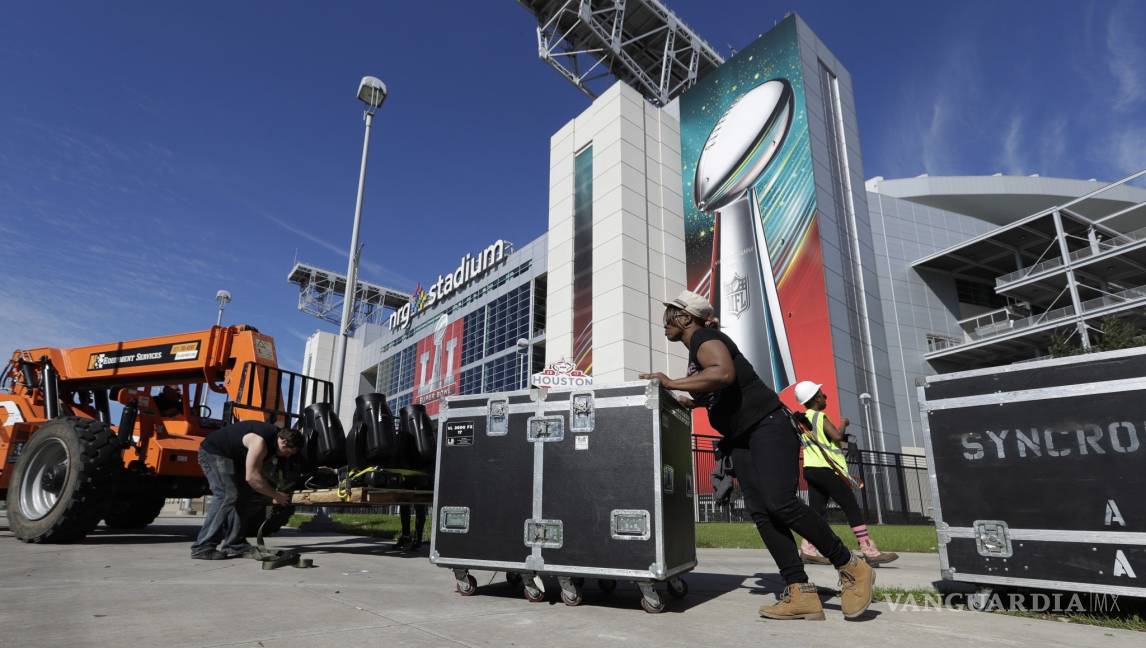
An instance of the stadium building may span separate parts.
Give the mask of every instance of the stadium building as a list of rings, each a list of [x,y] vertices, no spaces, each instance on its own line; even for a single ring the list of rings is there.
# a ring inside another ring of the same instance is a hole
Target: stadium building
[[[780,390],[806,378],[824,384],[833,418],[848,416],[859,448],[872,452],[923,454],[915,381],[925,374],[1043,358],[1060,347],[1100,345],[1104,318],[1113,315],[1136,327],[1146,310],[1146,191],[1129,183],[1009,176],[864,179],[850,74],[805,23],[794,13],[726,61],[678,21],[644,11],[661,3],[641,0],[619,19],[626,29],[649,32],[641,47],[612,70],[618,81],[597,89],[567,68],[560,71],[593,99],[585,110],[552,135],[546,235],[515,247],[513,231],[480,250],[456,250],[441,259],[442,272],[407,294],[373,287],[384,315],[359,327],[349,360],[342,417],[347,423],[355,392],[382,391],[394,409],[418,401],[434,412],[441,396],[524,388],[532,374],[561,361],[605,384],[631,380],[647,369],[685,374],[685,349],[663,339],[661,302],[687,287],[707,295],[717,308],[722,326],[743,348],[763,378]],[[544,53],[559,50],[554,34],[564,35],[571,50],[632,46],[596,40],[595,16],[559,13],[552,3],[535,2]],[[328,367],[333,334],[317,333],[308,344],[304,370]],[[710,432],[702,410],[693,422],[697,433]],[[667,65],[670,50],[693,59]],[[687,38],[691,49],[673,49],[673,38]]]

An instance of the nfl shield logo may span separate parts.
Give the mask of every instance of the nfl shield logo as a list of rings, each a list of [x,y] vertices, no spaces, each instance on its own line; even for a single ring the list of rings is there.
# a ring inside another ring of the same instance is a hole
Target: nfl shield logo
[[[726,286],[726,298],[731,313],[738,318],[749,309],[748,278],[735,273],[732,279]]]

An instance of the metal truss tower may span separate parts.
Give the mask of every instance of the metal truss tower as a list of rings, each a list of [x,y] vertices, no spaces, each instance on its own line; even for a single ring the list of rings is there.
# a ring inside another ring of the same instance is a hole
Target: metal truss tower
[[[606,78],[613,76],[641,92],[650,103],[662,107],[692,85],[700,78],[723,63],[723,58],[658,0],[518,0],[536,16],[539,56],[592,99],[612,83]]]
[[[295,264],[288,276],[289,281],[299,286],[300,291],[298,309],[335,325],[340,325],[347,281],[344,275],[299,262]],[[411,295],[366,282],[357,281],[354,305],[349,328],[352,332],[364,323],[380,324],[385,316],[384,309],[398,309],[410,301]]]

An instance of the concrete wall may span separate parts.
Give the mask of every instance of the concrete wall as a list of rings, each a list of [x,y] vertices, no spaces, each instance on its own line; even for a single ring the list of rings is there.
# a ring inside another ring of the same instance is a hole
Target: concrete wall
[[[681,196],[679,119],[672,108],[658,109],[648,104],[637,92],[619,81],[551,137],[550,171],[548,307],[546,363],[573,356],[573,259],[574,155],[593,144],[593,326],[593,376],[597,385],[636,379],[639,373],[652,369],[683,376],[687,357],[683,345],[667,345],[663,335],[661,302],[683,290],[685,275],[683,200]]]
[[[876,268],[882,299],[881,310],[886,325],[886,346],[893,375],[892,386],[895,408],[895,420],[903,446],[922,446],[924,442],[915,392],[915,378],[935,373],[922,358],[928,350],[926,335],[931,334],[962,338],[963,332],[957,323],[958,306],[953,280],[949,277],[937,277],[931,282],[910,266],[912,262],[991,230],[996,226],[990,222],[877,193],[879,182],[871,181],[867,196],[876,257]]]
[[[862,157],[850,74],[801,18],[796,18],[805,91],[828,304],[841,410],[856,425],[852,429],[863,448],[896,452],[900,449],[879,285],[875,269],[876,261],[864,187]],[[870,426],[873,440],[869,445],[865,412],[859,397],[864,392],[873,395]],[[830,91],[834,76],[839,100],[838,111]]]

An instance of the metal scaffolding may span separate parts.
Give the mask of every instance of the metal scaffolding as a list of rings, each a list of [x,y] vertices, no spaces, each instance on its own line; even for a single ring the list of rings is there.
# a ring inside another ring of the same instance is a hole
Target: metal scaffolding
[[[295,264],[288,276],[288,281],[299,286],[299,310],[336,325],[340,324],[347,282],[344,275],[299,262]],[[410,301],[411,295],[359,280],[356,285],[354,306],[349,327],[351,331],[366,323],[380,324],[385,316],[384,309],[396,310]]]
[[[961,337],[929,335],[925,360],[954,368],[970,368],[1003,361],[1018,361],[1041,357],[1055,335],[1069,334],[1066,339],[1076,338],[1084,351],[1094,346],[1091,334],[1103,317],[1114,315],[1132,321],[1137,328],[1146,327],[1146,201],[1135,183],[1146,177],[1145,169],[1066,202],[1043,210],[912,263],[914,268],[937,272],[978,285],[1007,301],[1005,305],[959,320],[964,333]]]
[[[650,103],[662,107],[695,83],[700,78],[723,63],[723,58],[706,42],[658,0],[518,0],[537,17],[538,55],[588,96],[596,98],[612,81],[601,81],[613,76],[641,92]]]

